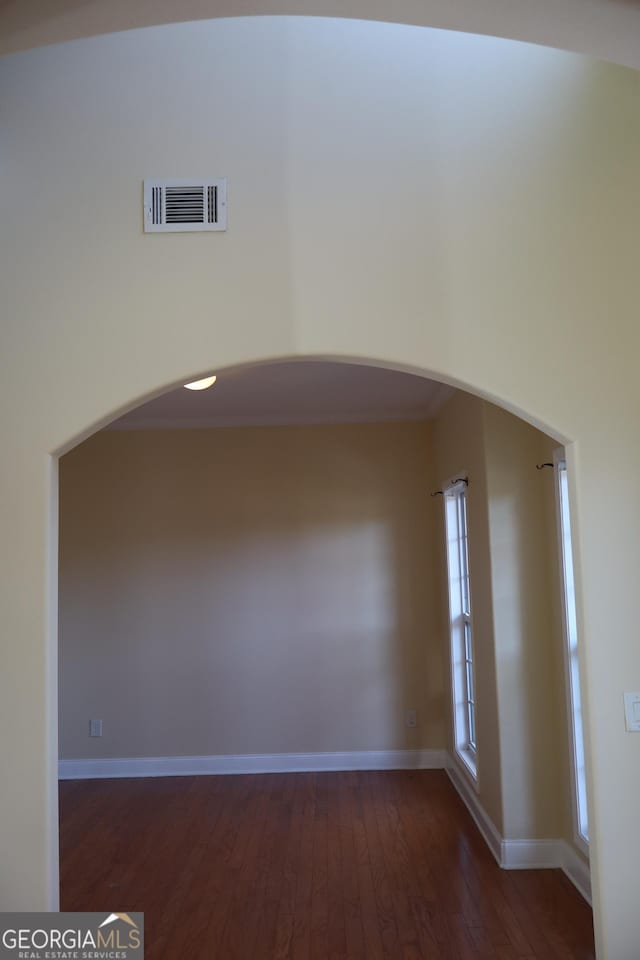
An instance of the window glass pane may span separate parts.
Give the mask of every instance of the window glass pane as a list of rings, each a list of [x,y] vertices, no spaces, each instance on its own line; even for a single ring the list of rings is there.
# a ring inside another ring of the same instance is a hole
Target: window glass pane
[[[476,741],[475,732],[475,706],[471,701],[468,705],[469,731],[469,745],[475,750]]]
[[[563,461],[558,466],[558,485],[561,557],[562,562],[566,644],[567,648],[567,668],[568,694],[570,711],[575,793],[574,804],[578,833],[588,842],[588,827],[586,793],[585,765],[578,652],[578,639],[569,501],[569,489],[566,465]]]
[[[466,661],[466,700],[473,700],[473,685],[472,666],[470,661]]]
[[[460,555],[461,586],[462,590],[462,608],[464,614],[470,614],[470,596],[469,585],[467,531],[466,500],[464,490],[458,494],[459,512],[459,533]]]
[[[464,619],[464,651],[465,659],[472,662],[471,631],[471,626],[468,620]]]
[[[474,693],[472,630],[470,616],[470,587],[468,561],[467,515],[465,489],[461,486],[449,491],[445,497],[445,512],[450,608],[452,674],[454,703],[454,734],[457,751],[463,756],[468,767],[475,777],[475,749],[476,727]]]

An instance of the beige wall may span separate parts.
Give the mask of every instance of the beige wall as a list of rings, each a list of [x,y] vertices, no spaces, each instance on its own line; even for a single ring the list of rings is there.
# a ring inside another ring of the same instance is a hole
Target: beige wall
[[[535,469],[537,464],[549,458],[554,442],[533,428],[492,404],[483,403],[489,518],[489,549],[493,603],[504,821],[504,834],[507,839],[529,836],[541,839],[564,835],[566,803],[570,802],[561,625],[553,602],[552,589],[557,587],[549,572],[549,534],[553,534],[554,504],[545,498],[545,485],[548,479]]]
[[[433,515],[427,493],[434,478],[429,424],[357,424],[328,426],[99,433],[63,458],[60,465],[60,747],[62,758],[235,754],[444,747],[442,658],[435,608]],[[90,717],[104,719],[103,738],[88,738]],[[408,730],[404,712],[417,708],[419,726]]]
[[[560,837],[575,846],[571,808],[572,796],[560,599],[560,586],[553,472],[536,471],[536,464],[551,460],[558,443],[513,415],[473,396],[459,392],[445,406],[435,421],[436,467],[440,483],[461,475],[470,476],[467,494],[477,701],[478,791],[480,803],[505,839],[543,839]],[[439,511],[440,565],[445,566],[443,510]],[[442,620],[447,616],[447,590],[444,581],[441,586]],[[449,728],[449,750],[454,746]]]
[[[1,488],[0,606],[3,611],[0,684],[1,823],[4,827],[0,901],[4,908],[41,909],[57,905],[56,722],[55,457],[132,404],[212,368],[290,356],[361,357],[438,376],[518,411],[569,445],[578,565],[579,615],[584,647],[595,916],[599,958],[635,960],[640,933],[635,881],[640,853],[637,806],[640,789],[640,738],[623,729],[623,691],[640,689],[640,649],[636,641],[640,530],[637,357],[640,344],[636,226],[640,220],[640,77],[634,72],[547,49],[458,34],[370,23],[286,18],[224,20],[114,35],[0,59],[2,103],[0,402]],[[229,231],[220,235],[145,236],[141,229],[141,179],[203,169],[229,176]],[[615,469],[616,496],[602,499]]]

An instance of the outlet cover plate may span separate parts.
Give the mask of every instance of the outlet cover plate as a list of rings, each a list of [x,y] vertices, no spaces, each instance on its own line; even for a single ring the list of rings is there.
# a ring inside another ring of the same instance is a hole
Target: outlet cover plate
[[[640,692],[625,692],[624,696],[626,728],[627,732],[640,732]]]
[[[90,719],[90,737],[102,737],[103,733],[103,723],[102,719]]]

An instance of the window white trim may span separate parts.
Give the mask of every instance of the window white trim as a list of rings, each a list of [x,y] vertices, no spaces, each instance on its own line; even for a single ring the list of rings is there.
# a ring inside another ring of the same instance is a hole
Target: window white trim
[[[578,647],[571,526],[569,485],[564,450],[558,449],[553,454],[558,545],[561,580],[561,606],[563,641],[563,652],[570,755],[573,829],[575,845],[588,857],[589,851],[587,798],[586,793],[585,755]]]
[[[451,667],[451,685],[454,752],[462,767],[475,784],[477,781],[477,746],[476,739],[477,721],[473,643],[473,627],[468,552],[467,490],[465,481],[449,481],[443,485],[444,517],[446,551]]]

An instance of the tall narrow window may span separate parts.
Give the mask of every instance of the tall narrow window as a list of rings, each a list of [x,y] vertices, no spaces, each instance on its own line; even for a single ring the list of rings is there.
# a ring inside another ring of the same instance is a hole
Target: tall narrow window
[[[476,715],[470,585],[468,555],[468,540],[466,486],[465,481],[452,484],[444,492],[447,553],[451,644],[452,684],[454,739],[456,752],[472,775],[476,777]]]
[[[556,467],[558,519],[561,567],[563,586],[563,628],[565,644],[565,658],[570,736],[574,817],[576,839],[586,852],[588,843],[588,827],[583,729],[581,700],[576,609],[567,469],[562,453],[557,453],[554,458]]]

